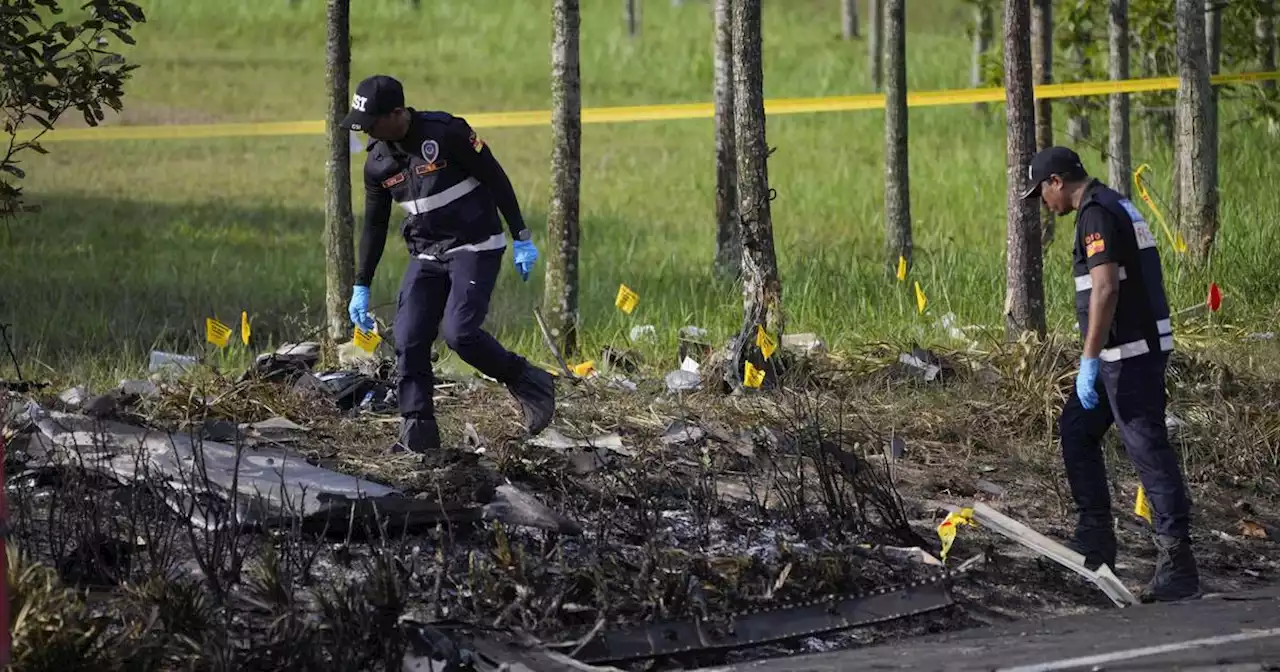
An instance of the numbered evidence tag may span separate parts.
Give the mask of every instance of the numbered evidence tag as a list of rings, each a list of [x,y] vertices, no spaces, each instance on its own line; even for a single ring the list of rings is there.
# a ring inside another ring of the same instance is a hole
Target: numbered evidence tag
[[[206,341],[212,344],[219,348],[223,348],[227,347],[232,331],[230,327],[213,318],[206,318]]]
[[[756,344],[760,349],[765,359],[768,360],[776,350],[777,346],[777,341],[763,329],[762,325],[757,325]]]
[[[624,284],[621,284],[615,301],[615,305],[626,314],[631,314],[637,306],[639,298],[638,294]]]
[[[372,354],[376,350],[382,339],[378,333],[373,331],[366,332],[358,327],[353,328],[353,341],[356,346],[367,353]]]

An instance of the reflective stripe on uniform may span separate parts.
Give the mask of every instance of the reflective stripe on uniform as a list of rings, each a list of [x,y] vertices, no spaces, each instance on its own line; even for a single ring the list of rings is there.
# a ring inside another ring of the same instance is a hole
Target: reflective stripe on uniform
[[[473,251],[477,252],[503,249],[506,245],[505,233],[497,233],[484,240],[477,243],[466,244],[451,248],[443,253],[443,255],[449,255],[461,251]],[[416,258],[427,260],[437,260],[437,255],[418,254]]]
[[[1074,276],[1075,286],[1077,292],[1091,290],[1092,286],[1092,280],[1090,275]],[[1119,280],[1127,280],[1127,272],[1124,266],[1120,266],[1118,274]]]
[[[420,215],[445,206],[474,190],[480,183],[475,177],[468,178],[438,193],[426,197],[398,203],[411,215]]]
[[[1160,335],[1169,335],[1172,333],[1171,320],[1168,318],[1157,321],[1157,328]]]
[[[1146,340],[1138,340],[1102,350],[1099,357],[1102,361],[1113,362],[1149,353],[1150,349]],[[1172,335],[1165,335],[1160,338],[1160,349],[1167,352],[1173,350],[1174,340]]]

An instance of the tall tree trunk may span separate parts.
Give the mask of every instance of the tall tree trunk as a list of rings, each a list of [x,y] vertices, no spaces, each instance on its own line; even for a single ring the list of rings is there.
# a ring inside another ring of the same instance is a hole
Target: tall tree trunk
[[[766,383],[775,382],[772,367],[766,366],[757,349],[753,351],[757,326],[762,327],[780,341],[784,326],[781,285],[777,266],[772,227],[767,165],[769,150],[766,140],[766,124],[763,101],[762,39],[761,29],[761,0],[733,0],[733,59],[735,128],[735,143],[737,148],[738,186],[742,222],[744,325],[733,346],[734,365],[728,373],[734,386],[742,384],[745,362],[750,361],[766,372]]]
[[[1036,145],[1034,130],[1035,121],[1028,2],[1008,1],[1004,4],[1004,79],[1006,94],[1007,146],[1007,204],[1006,297],[1005,314],[1007,339],[1016,339],[1025,331],[1032,330],[1043,336],[1046,331],[1042,269],[1042,254],[1037,215],[1038,206],[1035,201],[1019,198],[1029,184],[1028,167]]]
[[[909,268],[912,260],[912,241],[908,157],[908,117],[906,80],[905,0],[887,0],[885,10],[886,65],[885,136],[885,194],[886,256],[888,272],[892,277],[896,272],[900,256],[904,257]]]
[[[637,7],[638,0],[623,0],[624,4],[624,20],[627,30],[629,36],[634,37],[639,33],[639,21]]]
[[[870,34],[868,42],[868,54],[871,82],[874,91],[881,91],[883,86],[883,46],[884,24],[884,0],[868,0],[868,23]]]
[[[859,26],[857,4],[857,0],[841,0],[842,35],[845,40],[855,39],[859,37]]]
[[[1053,17],[1052,0],[1031,0],[1031,48],[1032,70],[1035,85],[1051,84],[1053,80]],[[1053,145],[1053,111],[1050,99],[1034,100],[1034,117],[1036,148],[1043,149]],[[1041,243],[1046,246],[1051,243],[1055,233],[1055,220],[1052,213],[1046,208],[1041,210]]]
[[[1205,0],[1176,0],[1177,21],[1176,44],[1179,84],[1177,95],[1178,172],[1181,185],[1179,209],[1184,227],[1191,233],[1188,243],[1194,260],[1199,263],[1206,260],[1212,247],[1218,227],[1218,199],[1215,181],[1216,169],[1216,139],[1212,136],[1210,76],[1206,41]]]
[[[1087,141],[1091,136],[1091,129],[1089,117],[1084,113],[1084,107],[1089,102],[1084,98],[1076,98],[1071,102],[1075,112],[1069,117],[1066,132],[1071,142],[1078,144]],[[1072,61],[1072,65],[1080,75],[1078,81],[1089,79],[1087,75],[1091,62],[1084,50],[1084,46],[1075,40],[1070,49],[1070,57]],[[1077,8],[1084,10],[1087,0],[1077,0]]]
[[[348,111],[350,67],[349,0],[328,0],[326,6],[327,29],[325,83],[329,96],[329,113],[325,123],[329,142],[325,188],[326,310],[329,337],[336,340],[349,336],[352,328],[347,309],[354,280],[354,228],[351,198],[350,131],[340,128],[338,124]]]
[[[577,353],[579,227],[581,120],[581,100],[579,54],[580,0],[553,0],[552,91],[552,128],[551,197],[547,219],[547,247],[546,281],[543,313],[553,335],[566,358]]]
[[[715,43],[714,48],[714,81],[716,180],[715,213],[717,224],[715,271],[719,277],[737,279],[741,273],[741,243],[737,183],[738,179],[735,139],[732,8],[733,0],[714,0]]]
[[[1223,0],[1205,0],[1206,9],[1205,22],[1205,33],[1209,75],[1219,74],[1221,59],[1222,12],[1219,3]],[[1219,142],[1218,103],[1218,92],[1211,82],[1208,91],[1208,115],[1206,124],[1214,158],[1209,167],[1211,172],[1210,183],[1216,193],[1219,180],[1217,159]]]
[[[1274,72],[1277,68],[1277,38],[1275,28],[1275,0],[1265,0],[1260,3],[1260,12],[1255,22],[1255,33],[1260,47],[1260,71],[1267,72]],[[1267,80],[1261,86],[1268,91],[1275,89],[1277,83],[1273,80]]]
[[[1109,95],[1108,166],[1108,175],[1110,186],[1126,196],[1131,195],[1131,178],[1130,101],[1127,92]],[[1110,0],[1108,11],[1109,56],[1108,61],[1109,77],[1113,80],[1129,79],[1128,0]]]
[[[974,5],[974,29],[970,84],[972,88],[980,88],[984,82],[982,62],[984,57],[990,49],[994,30],[993,26],[994,20],[991,2],[983,1]],[[975,110],[984,113],[987,109],[987,103],[975,103]]]

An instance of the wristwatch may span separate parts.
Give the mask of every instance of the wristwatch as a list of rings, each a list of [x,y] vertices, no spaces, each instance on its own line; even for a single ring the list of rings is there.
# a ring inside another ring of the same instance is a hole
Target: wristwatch
[[[517,235],[516,233],[516,239],[522,241],[527,241],[531,240],[531,230],[526,228],[521,230]]]

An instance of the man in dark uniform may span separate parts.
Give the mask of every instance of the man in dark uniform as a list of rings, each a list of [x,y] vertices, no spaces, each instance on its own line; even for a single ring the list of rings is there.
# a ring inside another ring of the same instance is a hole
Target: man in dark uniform
[[[356,279],[349,310],[352,321],[363,330],[373,329],[373,319],[368,315],[369,287],[385,245],[392,201],[398,203],[407,213],[400,229],[411,256],[401,284],[394,327],[399,381],[398,394],[402,423],[398,448],[423,453],[441,446],[432,400],[433,382],[431,347],[438,334],[466,363],[506,385],[521,406],[528,431],[536,435],[550,423],[554,412],[554,382],[550,374],[509,351],[482,329],[507,243],[498,212],[504,216],[514,240],[514,263],[525,281],[538,256],[509,179],[491,151],[464,119],[443,112],[406,109],[402,84],[391,76],[375,75],[359,83],[341,127],[367,133],[371,139],[364,168],[365,212]]]
[[[1139,211],[1127,198],[1088,175],[1075,151],[1053,146],[1034,155],[1028,170],[1030,187],[1022,197],[1039,199],[1058,216],[1077,212],[1074,251],[1075,301],[1084,348],[1075,387],[1062,412],[1060,430],[1065,468],[1078,513],[1074,544],[1092,565],[1102,563],[1115,567],[1116,547],[1108,483],[1100,442],[1110,426],[1115,424],[1153,507],[1158,559],[1155,574],[1141,596],[1144,602],[1180,600],[1199,593],[1199,576],[1190,541],[1190,503],[1177,455],[1167,437],[1165,372],[1173,338],[1156,240]]]

